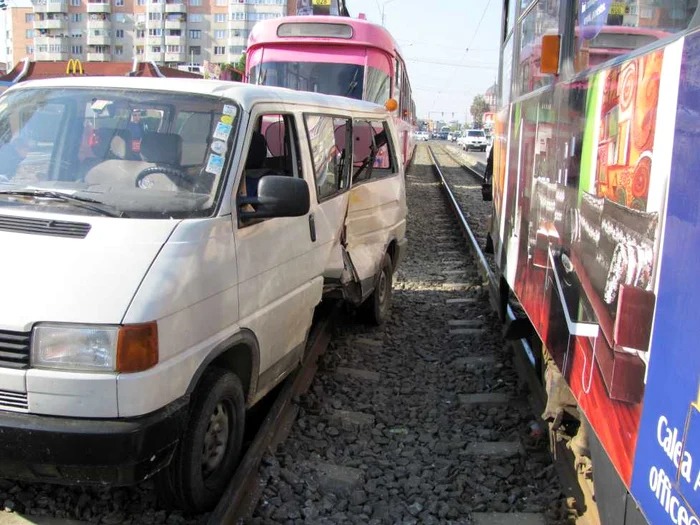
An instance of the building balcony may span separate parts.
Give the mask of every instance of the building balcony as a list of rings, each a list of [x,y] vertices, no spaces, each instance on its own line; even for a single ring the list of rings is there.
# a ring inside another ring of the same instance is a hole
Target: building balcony
[[[33,26],[35,30],[67,29],[67,21],[60,19],[46,19],[44,20],[35,20]]]
[[[69,53],[65,52],[41,52],[35,51],[34,56],[35,61],[65,61],[69,59]]]
[[[67,13],[67,3],[64,1],[46,1],[42,3],[37,3],[33,5],[34,13]]]
[[[111,45],[111,36],[102,35],[96,36],[98,35],[92,35],[88,34],[86,40],[87,46],[100,46]]]
[[[178,29],[182,30],[186,29],[186,22],[183,20],[165,20],[165,26],[164,24],[165,29]]]
[[[165,3],[165,13],[186,13],[187,9],[185,4],[181,2],[175,2],[171,3]]]
[[[87,13],[111,13],[111,4],[109,3],[87,2]]]
[[[181,35],[179,36],[165,36],[165,45],[185,45],[187,41],[187,39],[185,35]]]
[[[113,23],[109,20],[96,20],[88,19],[88,29],[111,29]]]
[[[68,37],[40,36],[36,36],[34,39],[34,44],[35,50],[41,46],[54,46],[58,45],[63,48],[68,49],[69,39]]]
[[[150,45],[162,45],[163,43],[163,36],[147,36],[147,44]]]
[[[166,52],[165,54],[164,61],[167,63],[183,63],[187,61],[186,53],[182,52],[174,53]]]
[[[108,52],[87,52],[87,61],[94,62],[107,62],[112,60],[112,55]]]

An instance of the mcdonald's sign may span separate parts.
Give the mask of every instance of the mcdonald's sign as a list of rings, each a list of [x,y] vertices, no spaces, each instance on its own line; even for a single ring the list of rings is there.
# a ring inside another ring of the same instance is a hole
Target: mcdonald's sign
[[[66,75],[75,74],[83,75],[84,73],[83,67],[81,61],[78,59],[70,59],[67,64],[65,71]]]

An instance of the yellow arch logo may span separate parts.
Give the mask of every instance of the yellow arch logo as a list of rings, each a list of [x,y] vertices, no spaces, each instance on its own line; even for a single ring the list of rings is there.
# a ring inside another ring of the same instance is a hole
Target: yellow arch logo
[[[83,75],[84,73],[83,67],[81,61],[78,59],[70,59],[67,64],[65,71],[66,75],[75,74]]]

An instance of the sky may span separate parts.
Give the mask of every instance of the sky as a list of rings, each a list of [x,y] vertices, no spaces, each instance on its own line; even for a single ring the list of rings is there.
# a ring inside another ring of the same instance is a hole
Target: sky
[[[381,7],[384,7],[384,25],[398,42],[407,66],[419,119],[454,120],[464,122],[474,95],[484,93],[496,80],[498,64],[498,51],[501,20],[502,0],[345,0],[352,17],[364,13],[369,21],[381,24]]]

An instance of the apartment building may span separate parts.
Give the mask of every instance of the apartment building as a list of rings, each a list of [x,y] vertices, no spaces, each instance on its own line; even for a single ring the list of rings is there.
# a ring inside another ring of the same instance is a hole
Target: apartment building
[[[83,61],[129,61],[133,59],[171,66],[184,64],[201,65],[206,61],[220,63],[236,62],[246,47],[249,32],[258,21],[287,15],[287,0],[32,0],[10,0],[9,9],[0,12],[0,36],[4,34],[6,43],[0,51],[0,63],[5,62],[7,70],[26,57],[36,61],[59,61],[74,58]]]

